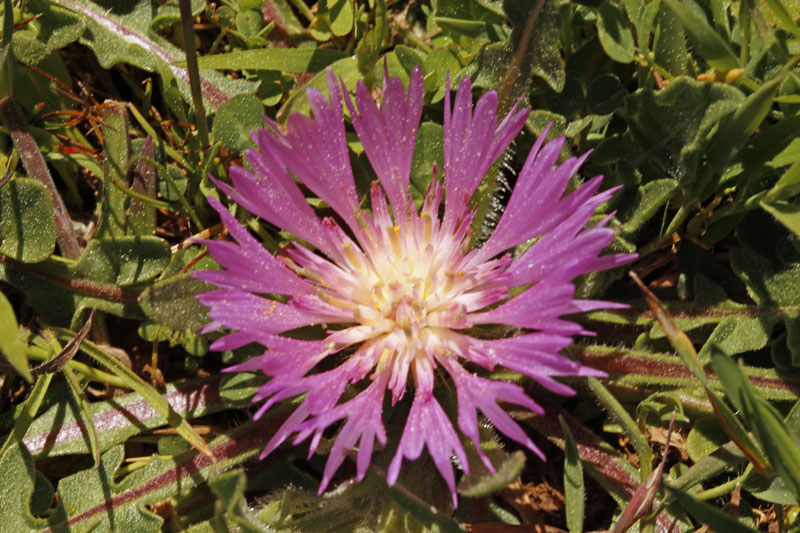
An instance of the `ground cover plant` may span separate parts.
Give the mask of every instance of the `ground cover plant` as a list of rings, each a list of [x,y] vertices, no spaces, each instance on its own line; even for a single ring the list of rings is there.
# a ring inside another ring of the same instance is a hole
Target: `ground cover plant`
[[[0,75],[0,531],[696,531],[800,530],[800,276],[800,5],[795,1],[641,0],[221,0],[3,0]]]

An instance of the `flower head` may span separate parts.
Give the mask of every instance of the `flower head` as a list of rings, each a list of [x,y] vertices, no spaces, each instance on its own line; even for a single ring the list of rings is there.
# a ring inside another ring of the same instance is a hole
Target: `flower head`
[[[614,236],[604,221],[587,230],[585,226],[599,204],[609,199],[613,191],[598,192],[602,178],[593,178],[565,195],[569,181],[587,157],[571,158],[556,167],[565,139],[545,143],[540,134],[524,165],[501,219],[482,247],[470,249],[472,213],[468,202],[483,177],[521,130],[529,112],[513,109],[498,125],[496,92],[485,93],[473,108],[470,80],[461,83],[452,106],[448,91],[445,98],[443,184],[433,175],[421,209],[417,209],[409,193],[411,165],[423,102],[422,76],[417,68],[410,77],[407,92],[399,78],[385,79],[380,108],[363,84],[359,84],[354,102],[344,94],[352,123],[379,181],[372,184],[368,208],[363,208],[356,189],[346,143],[341,89],[331,72],[327,73],[330,102],[314,88],[306,91],[314,118],[290,115],[286,134],[272,122],[252,136],[259,149],[246,151],[252,172],[236,166],[229,169],[232,185],[216,182],[220,189],[249,211],[311,245],[289,245],[276,257],[263,248],[217,200],[209,198],[235,242],[203,241],[224,270],[196,272],[195,276],[222,288],[198,296],[213,320],[204,330],[232,329],[211,346],[220,351],[255,342],[267,348],[263,354],[234,367],[229,371],[261,371],[271,377],[253,399],[262,403],[257,418],[279,401],[304,395],[303,401],[265,445],[264,457],[292,435],[294,444],[310,438],[310,453],[314,453],[326,428],[337,423],[341,426],[327,460],[319,492],[325,490],[349,449],[356,449],[357,478],[364,477],[376,442],[387,445],[383,408],[387,394],[393,404],[413,393],[408,417],[387,474],[389,484],[396,482],[403,459],[416,460],[426,448],[456,500],[452,455],[467,469],[467,460],[458,431],[472,441],[489,470],[492,466],[479,447],[478,410],[502,433],[543,456],[530,439],[497,402],[515,404],[538,414],[543,411],[518,385],[475,375],[474,369],[503,367],[526,375],[559,394],[572,394],[573,390],[552,378],[559,376],[599,376],[603,373],[581,365],[558,353],[586,330],[561,316],[613,305],[574,298],[576,276],[621,265],[633,258],[627,254],[598,255]],[[458,415],[454,425],[437,400],[433,389],[444,379],[453,381],[457,395]],[[488,340],[473,333],[482,324],[506,324],[522,329],[518,336]],[[308,325],[325,325],[325,339],[304,341],[284,333]],[[297,180],[329,206],[336,215],[323,218],[310,206]],[[508,250],[536,238],[524,254],[513,259]]]

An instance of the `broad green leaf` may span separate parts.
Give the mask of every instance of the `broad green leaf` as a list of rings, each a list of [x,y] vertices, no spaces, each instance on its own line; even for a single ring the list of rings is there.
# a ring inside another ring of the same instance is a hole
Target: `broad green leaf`
[[[412,163],[410,181],[412,194],[417,202],[421,202],[424,198],[433,175],[434,164],[438,173],[437,179],[441,179],[441,172],[444,167],[443,158],[443,129],[441,125],[431,122],[424,122],[419,126]]]
[[[251,133],[264,125],[263,113],[264,109],[262,103],[255,95],[239,95],[232,98],[221,106],[214,119],[213,132],[215,139],[222,142],[223,146],[232,151],[241,153],[247,148],[252,146]]]
[[[475,60],[460,73],[459,79],[468,76],[472,78],[474,86],[486,89],[496,89],[506,86],[505,101],[500,102],[501,113],[507,111],[526,91],[532,81],[532,75],[541,78],[556,92],[563,90],[566,78],[564,63],[558,46],[560,27],[560,15],[557,3],[553,0],[544,0],[540,10],[535,9],[533,4],[525,2],[506,4],[509,10],[506,15],[512,27],[512,33],[508,39],[481,48]],[[527,23],[533,23],[533,31],[529,33],[524,32]],[[512,67],[516,60],[524,67]],[[528,41],[523,41],[523,37],[528,37]]]
[[[21,443],[17,443],[8,447],[0,457],[0,506],[3,510],[3,529],[8,532],[19,531],[36,531],[45,527],[46,522],[33,516],[30,509],[30,502],[34,489],[36,474],[33,463],[28,452]]]
[[[344,36],[351,32],[353,28],[354,18],[354,8],[352,0],[326,0],[330,22],[330,27],[334,36]]]
[[[247,483],[247,478],[241,468],[209,478],[209,486],[217,498],[213,520],[215,525],[227,530],[232,526],[226,522],[231,522],[237,526],[239,531],[243,533],[260,533],[263,529],[249,520],[243,515],[247,505],[244,494]]]
[[[597,29],[600,42],[607,55],[619,63],[629,63],[634,60],[635,48],[632,33],[629,28],[627,19],[619,8],[613,4],[609,0],[605,0],[598,8]]]
[[[693,424],[686,440],[686,446],[687,452],[694,463],[709,455],[717,450],[729,440],[723,429],[715,418],[711,417],[705,417],[698,420]]]
[[[131,285],[154,279],[169,265],[171,255],[168,243],[160,238],[148,236],[136,236],[113,239],[91,240],[78,263],[71,270],[71,275],[80,278],[99,280],[119,286]]]
[[[197,301],[196,296],[211,289],[211,285],[184,275],[158,282],[143,292],[139,301],[144,312],[151,320],[177,330],[182,330],[186,329],[197,330],[209,322],[207,308]]]
[[[41,183],[33,179],[16,178],[12,180],[0,189],[0,253],[13,259],[27,263],[34,263],[44,260],[54,252],[56,240],[56,231],[50,194]]]
[[[135,318],[143,318],[142,312],[136,302],[139,290],[122,288],[105,282],[88,279],[72,279],[69,266],[51,261],[42,262],[34,266],[0,262],[0,279],[12,285],[23,293],[27,304],[31,306],[45,322],[51,325],[69,327],[74,319],[82,310],[93,308],[120,316]]]
[[[78,39],[84,31],[86,27],[85,23],[72,11],[43,0],[31,0],[22,5],[26,16],[36,15],[36,19],[25,25],[23,31],[31,33],[35,39],[43,44],[48,53],[65,47]],[[21,32],[15,30],[15,36]]]
[[[691,0],[663,0],[666,5],[675,13],[694,43],[697,53],[713,68],[721,72],[727,71],[741,66],[738,60],[724,40],[699,14],[703,11]]]
[[[606,382],[608,388],[625,390],[627,392],[651,388],[680,391],[681,401],[700,411],[711,412],[710,405],[696,394],[697,379],[681,360],[672,354],[647,352],[623,348],[618,348],[595,345],[585,346],[576,345],[569,349],[582,364],[605,371],[610,375]],[[772,401],[797,401],[800,389],[800,380],[779,372],[772,368],[744,367],[744,372],[755,385],[760,394]],[[719,381],[712,375],[708,379],[713,390],[722,390]],[[647,396],[646,392],[642,392],[642,400]],[[694,390],[695,394],[689,394],[688,390]]]
[[[558,417],[564,436],[565,465],[564,466],[564,488],[566,523],[570,533],[581,533],[584,529],[584,509],[585,493],[583,469],[576,442],[570,430],[563,417]]]
[[[593,79],[586,89],[585,101],[590,113],[598,115],[606,115],[612,113],[623,105],[627,92],[617,77],[612,75],[604,75]],[[579,103],[582,99],[582,94],[581,97],[577,98]]]
[[[10,303],[4,294],[0,291],[0,352],[14,368],[17,372],[30,382],[34,380],[30,371],[24,345],[19,336],[18,324],[14,310]]]
[[[198,58],[198,63],[201,68],[224,70],[269,70],[295,72],[319,72],[331,64],[346,57],[344,53],[334,49],[263,48],[251,50],[241,50],[227,53],[203,56]]]
[[[797,9],[795,5],[794,15],[789,13],[789,12],[783,5],[780,0],[764,0],[766,5],[775,17],[780,21],[781,25],[788,30],[798,39],[800,39],[800,28],[794,20],[798,18]]]
[[[654,180],[636,188],[634,192],[635,195],[633,201],[627,203],[619,217],[623,223],[621,231],[624,235],[634,236],[642,227],[648,221],[659,211],[678,189],[678,183],[671,179]]]
[[[772,215],[784,226],[796,235],[800,236],[800,207],[796,204],[786,201],[776,200],[768,203],[764,201],[759,202],[759,205],[766,211]]]
[[[733,112],[745,97],[737,88],[721,84],[697,82],[686,77],[681,77],[657,92],[642,88],[627,97],[623,115],[629,127],[629,132],[623,137],[626,156],[643,173],[643,182],[667,177],[677,179],[685,188],[693,185],[700,162],[707,136],[723,117]]]

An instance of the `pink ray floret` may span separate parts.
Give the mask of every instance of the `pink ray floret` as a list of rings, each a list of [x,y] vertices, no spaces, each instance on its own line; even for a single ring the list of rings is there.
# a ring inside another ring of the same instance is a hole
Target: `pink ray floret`
[[[522,428],[506,413],[501,404],[513,404],[539,414],[543,411],[519,385],[479,376],[477,370],[503,367],[529,377],[554,392],[566,395],[575,391],[554,378],[561,376],[604,376],[560,354],[576,335],[591,334],[564,316],[593,309],[616,307],[613,303],[576,299],[572,280],[577,276],[622,265],[634,259],[631,254],[600,254],[615,236],[605,220],[586,228],[598,205],[610,199],[614,190],[599,192],[601,178],[592,178],[568,193],[568,184],[587,156],[571,158],[558,165],[565,139],[544,142],[545,133],[538,137],[521,171],[502,218],[484,245],[470,250],[472,213],[468,202],[485,175],[524,126],[529,111],[515,109],[498,121],[496,92],[485,93],[473,107],[470,81],[462,82],[451,105],[449,90],[445,99],[443,184],[434,176],[419,210],[409,194],[410,173],[423,102],[422,75],[416,68],[405,89],[400,79],[384,77],[381,105],[361,83],[352,98],[328,72],[329,100],[313,88],[306,90],[314,118],[292,114],[285,133],[273,122],[252,135],[258,149],[245,153],[251,170],[233,166],[229,172],[232,184],[214,181],[235,201],[269,223],[302,239],[308,246],[294,243],[273,256],[217,200],[209,199],[235,241],[202,241],[223,270],[195,272],[194,276],[220,287],[197,298],[210,309],[211,322],[204,330],[232,330],[214,342],[212,349],[225,350],[259,342],[267,351],[227,371],[259,371],[271,377],[253,399],[262,403],[256,418],[282,400],[301,397],[301,403],[266,444],[262,457],[289,439],[296,444],[309,438],[313,454],[329,426],[339,427],[324,469],[320,492],[324,491],[350,450],[355,451],[357,479],[364,477],[376,445],[396,447],[386,478],[390,485],[397,480],[404,460],[416,460],[426,449],[456,500],[453,457],[465,471],[469,467],[462,442],[471,441],[489,470],[494,467],[480,449],[479,413],[499,431],[545,459]],[[367,209],[358,196],[345,137],[343,98],[354,128],[378,179],[371,187]],[[383,407],[403,401],[409,389],[407,420],[398,444],[387,443]],[[521,328],[517,336],[488,340],[475,335],[475,329],[498,323]],[[335,217],[322,217],[310,206],[298,181],[332,209]],[[321,326],[325,338],[304,341],[286,333],[307,326]],[[458,417],[452,421],[438,401],[455,388]],[[534,239],[532,246],[514,259],[509,250]]]

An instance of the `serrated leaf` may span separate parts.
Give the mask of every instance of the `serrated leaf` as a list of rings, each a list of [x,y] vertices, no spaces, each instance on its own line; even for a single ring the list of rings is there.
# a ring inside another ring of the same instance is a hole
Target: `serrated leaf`
[[[608,0],[605,0],[598,8],[597,28],[599,40],[607,55],[617,62],[624,63],[630,63],[634,58],[635,49],[632,32],[628,26],[628,21],[619,8]]]
[[[42,184],[33,179],[17,178],[9,182],[0,189],[0,253],[22,262],[31,263],[42,261],[52,254],[55,248],[56,234],[51,198],[49,193]]]

